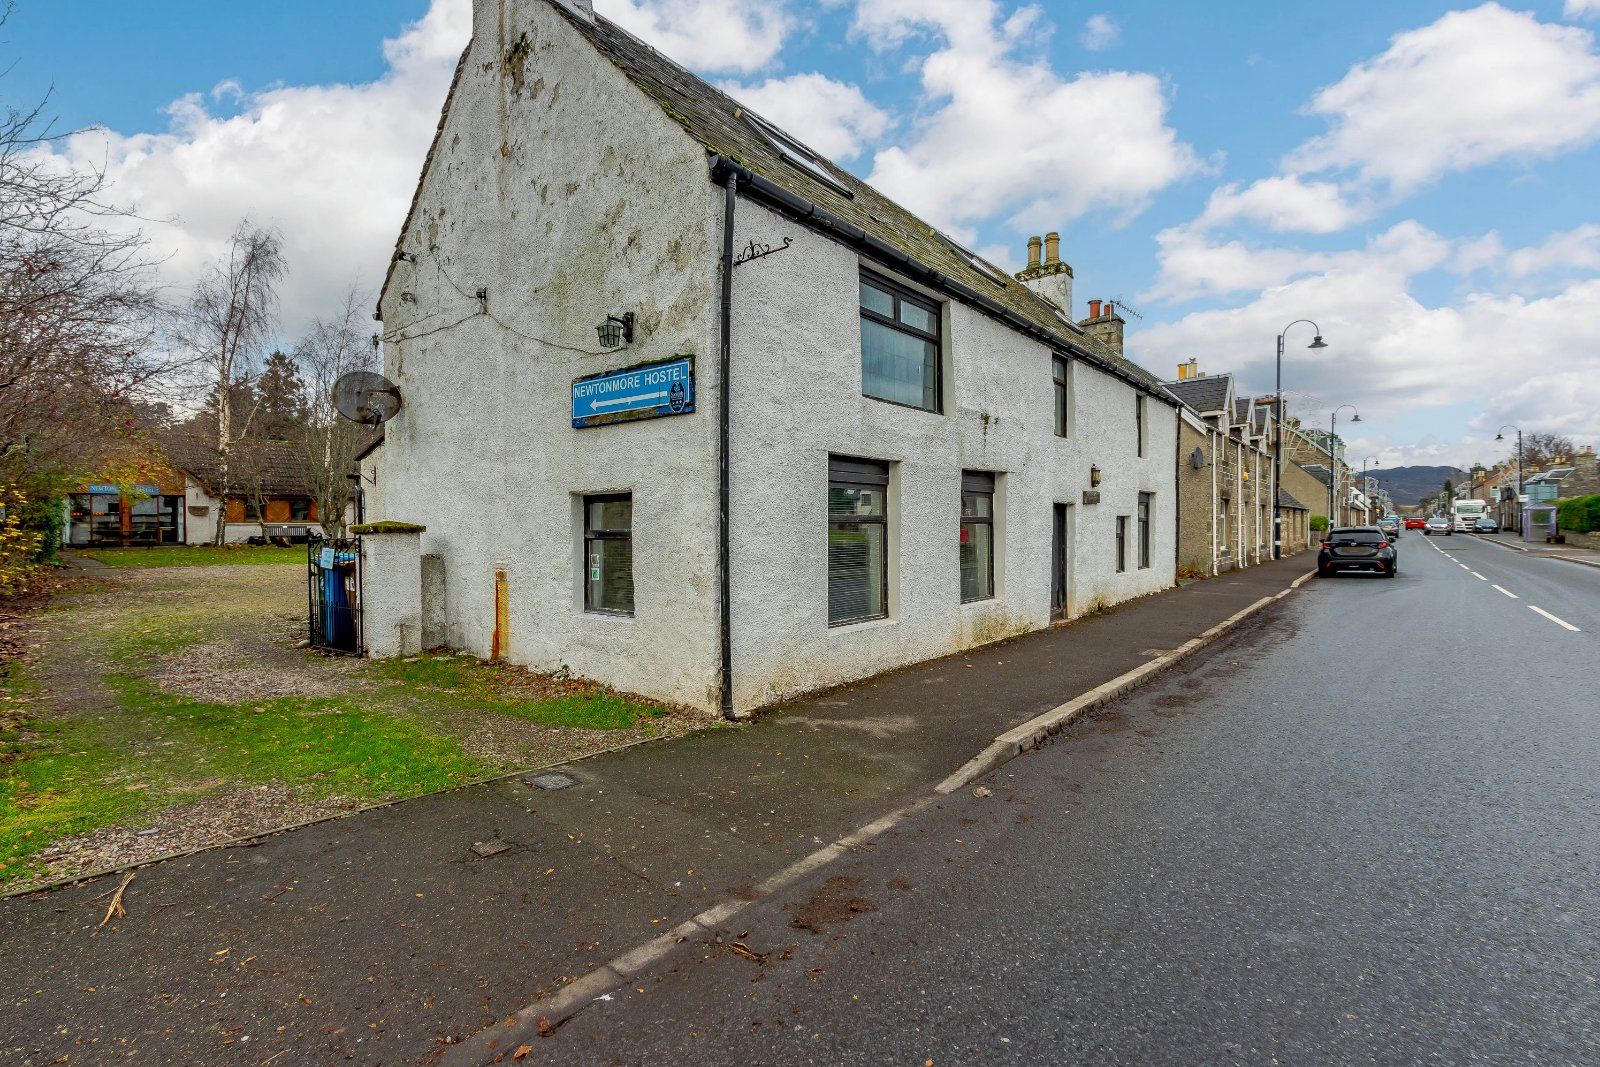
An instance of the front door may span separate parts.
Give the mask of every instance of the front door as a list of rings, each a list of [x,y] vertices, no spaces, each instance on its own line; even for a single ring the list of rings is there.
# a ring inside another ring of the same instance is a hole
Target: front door
[[[1053,620],[1066,619],[1068,611],[1068,593],[1070,570],[1070,530],[1069,505],[1056,503],[1053,508],[1051,611]]]

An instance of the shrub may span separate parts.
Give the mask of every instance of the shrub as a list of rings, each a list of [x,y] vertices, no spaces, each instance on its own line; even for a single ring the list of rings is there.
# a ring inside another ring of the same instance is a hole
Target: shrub
[[[1321,515],[1312,515],[1309,521],[1309,528],[1314,532],[1326,532],[1330,527],[1329,521],[1328,517]]]
[[[14,485],[0,489],[0,595],[6,596],[25,591],[42,570],[39,561],[44,534],[25,525],[28,511],[28,500]]]
[[[1557,502],[1558,522],[1560,529],[1574,532],[1585,533],[1600,531],[1600,494],[1596,494]]]

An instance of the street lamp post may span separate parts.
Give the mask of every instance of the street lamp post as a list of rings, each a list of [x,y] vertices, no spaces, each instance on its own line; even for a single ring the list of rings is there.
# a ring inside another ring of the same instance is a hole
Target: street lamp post
[[[1327,347],[1315,322],[1308,319],[1301,319],[1290,323],[1277,335],[1274,418],[1276,423],[1272,493],[1273,497],[1273,560],[1282,559],[1282,527],[1280,482],[1282,465],[1284,411],[1282,385],[1282,366],[1285,344],[1285,336],[1289,329],[1303,323],[1312,326],[1315,336],[1307,348],[1315,350]]]
[[[1369,465],[1377,463],[1377,456],[1368,456],[1363,461],[1361,490],[1366,507],[1367,519],[1371,521],[1372,500],[1369,479],[1367,473]]]
[[[1498,430],[1495,440],[1500,441],[1504,440],[1503,434],[1506,429],[1512,429],[1517,435],[1517,463],[1518,467],[1517,496],[1513,512],[1516,520],[1516,529],[1518,534],[1522,534],[1522,497],[1524,493],[1523,446],[1523,434],[1519,427],[1508,424]]]
[[[1338,481],[1338,461],[1335,449],[1337,416],[1340,411],[1347,407],[1353,411],[1352,424],[1361,422],[1358,411],[1353,404],[1344,404],[1335,408],[1330,415],[1330,436],[1328,442],[1330,465],[1329,502],[1329,513],[1328,518],[1330,531],[1335,524],[1335,503]]]

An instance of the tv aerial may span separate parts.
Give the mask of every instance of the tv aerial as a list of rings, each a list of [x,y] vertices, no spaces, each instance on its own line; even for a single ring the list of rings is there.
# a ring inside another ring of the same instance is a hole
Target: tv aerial
[[[400,389],[381,374],[373,371],[358,370],[345,373],[335,383],[333,390],[333,403],[338,414],[350,421],[360,424],[375,427],[392,418],[402,409]]]

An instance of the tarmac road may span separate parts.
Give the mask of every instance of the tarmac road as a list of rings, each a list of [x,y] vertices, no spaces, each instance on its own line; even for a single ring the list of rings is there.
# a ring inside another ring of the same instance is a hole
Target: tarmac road
[[[579,1013],[518,1063],[778,1064],[1600,1063],[1600,848],[1600,570],[1522,555],[1466,535],[1431,539],[1410,531],[1400,539],[1400,577],[1316,580],[1183,670],[1139,691],[988,778],[989,797],[963,792],[803,884],[738,916],[722,939]]]

